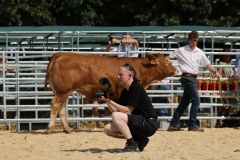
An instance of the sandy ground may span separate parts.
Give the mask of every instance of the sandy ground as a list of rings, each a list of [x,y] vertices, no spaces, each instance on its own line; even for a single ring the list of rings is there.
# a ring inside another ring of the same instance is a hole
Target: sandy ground
[[[18,132],[12,131],[0,131],[0,160],[50,160],[96,160],[100,159],[107,160],[123,160],[127,159],[136,160],[191,160],[240,160],[240,129],[226,128],[205,128],[205,132],[202,133],[198,132],[188,132],[187,130],[176,132],[169,132],[163,129],[159,129],[154,136],[150,137],[150,141],[143,152],[137,153],[138,152],[130,153],[117,153],[116,151],[123,148],[125,145],[125,140],[112,138],[105,135],[101,129],[83,129],[75,130],[70,134],[66,134],[59,130],[55,130],[53,134],[44,134],[44,130],[30,131],[22,131]]]

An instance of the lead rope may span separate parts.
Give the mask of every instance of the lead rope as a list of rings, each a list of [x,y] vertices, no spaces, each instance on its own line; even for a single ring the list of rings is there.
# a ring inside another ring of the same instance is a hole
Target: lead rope
[[[223,105],[224,105],[223,98],[224,97],[227,103],[227,106],[223,106],[226,108],[224,109],[228,109],[229,108],[229,106],[230,108],[228,99],[224,93],[223,95],[222,88],[222,82],[218,76],[217,81],[217,83],[218,85],[220,98]]]
[[[226,110],[227,108],[228,110],[229,106],[230,108],[228,99],[224,93],[223,95],[222,88],[222,82],[218,76],[217,81],[217,82],[219,89],[219,93],[222,104],[224,105],[223,99],[224,97],[227,103],[227,106],[224,106]],[[189,79],[193,79],[195,78],[190,78],[182,76],[181,75],[182,78]]]

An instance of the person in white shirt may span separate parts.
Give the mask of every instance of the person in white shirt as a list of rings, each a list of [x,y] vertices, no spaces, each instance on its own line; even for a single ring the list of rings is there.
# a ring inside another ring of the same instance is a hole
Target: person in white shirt
[[[176,58],[178,62],[179,66],[179,68],[182,73],[180,80],[181,83],[184,88],[183,96],[177,108],[174,113],[169,126],[168,131],[180,131],[179,122],[182,115],[185,109],[189,106],[190,102],[192,103],[191,109],[190,110],[190,114],[188,126],[188,131],[204,132],[203,131],[205,130],[200,128],[197,126],[197,115],[198,109],[200,105],[200,99],[197,87],[197,79],[196,79],[199,72],[199,66],[202,65],[207,68],[210,72],[214,73],[218,78],[220,75],[215,68],[211,65],[209,60],[203,51],[197,47],[197,45],[199,38],[198,32],[194,31],[193,31],[188,34],[188,45],[178,48],[175,52],[171,53],[169,57],[167,58]]]
[[[128,32],[124,32],[123,34],[122,32],[122,40],[119,40],[114,38],[110,40],[109,40],[106,50],[108,52],[112,51],[115,52],[126,52],[127,50],[130,51],[138,51],[139,47],[139,44],[137,40],[133,38],[133,34]],[[140,55],[137,53],[133,53],[135,54],[132,54],[128,57],[137,57]],[[116,45],[114,44],[119,44],[119,46],[112,49],[112,45]],[[126,55],[118,55],[118,57],[123,57]],[[117,55],[113,55],[111,56],[115,56]]]

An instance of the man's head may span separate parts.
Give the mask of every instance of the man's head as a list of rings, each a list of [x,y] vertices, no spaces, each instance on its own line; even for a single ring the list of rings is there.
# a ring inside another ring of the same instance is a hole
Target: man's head
[[[128,32],[123,32],[122,35],[122,39],[128,39],[132,38],[132,33]]]
[[[130,64],[127,63],[123,65],[119,68],[118,78],[121,84],[122,83],[126,83],[124,84],[128,83],[128,82],[131,78],[134,81],[139,82],[139,79],[137,75],[135,70],[134,69]]]
[[[188,35],[188,39],[189,45],[191,49],[195,49],[195,48],[197,45],[199,38],[198,32],[194,31],[190,32]]]
[[[194,39],[199,38],[198,32],[196,31],[191,31],[188,35],[188,39]]]

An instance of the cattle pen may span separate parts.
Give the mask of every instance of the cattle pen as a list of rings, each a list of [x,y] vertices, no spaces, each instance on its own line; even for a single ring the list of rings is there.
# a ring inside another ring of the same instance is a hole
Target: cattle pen
[[[154,53],[160,53],[166,56],[180,46],[186,44],[187,34],[191,31],[185,30],[181,31],[177,30],[169,31],[143,31],[139,30],[135,31],[127,28],[121,30],[113,31],[55,31],[0,31],[1,48],[0,53],[3,60],[1,67],[4,72],[6,66],[13,66],[17,69],[11,73],[3,74],[2,78],[3,86],[3,90],[1,94],[3,97],[3,105],[0,105],[1,115],[0,123],[7,124],[9,129],[11,129],[11,124],[16,124],[16,130],[19,131],[26,125],[28,130],[33,130],[33,124],[49,123],[50,101],[53,97],[53,93],[50,89],[44,90],[44,83],[47,65],[52,54],[59,52],[72,52],[82,54],[97,54],[101,55],[116,54],[123,54],[127,56],[137,52],[144,58],[146,52]],[[227,66],[217,65],[218,55],[228,54],[233,56],[231,68],[237,68],[233,63],[238,55],[240,55],[239,50],[240,46],[238,42],[240,35],[240,31],[236,30],[197,30],[200,34],[200,41],[198,47],[204,50],[215,68]],[[165,84],[159,82],[151,85],[147,92],[149,96],[153,100],[153,105],[155,109],[167,108],[172,113],[167,116],[159,116],[159,128],[165,128],[172,116],[173,111],[176,107],[183,91],[179,80],[179,76],[165,78],[170,81]],[[223,106],[230,106],[235,108],[235,112],[239,111],[240,106],[238,102],[224,104],[217,101],[219,99],[229,97],[239,99],[239,93],[236,89],[219,92],[219,90],[209,89],[211,88],[203,89],[199,88],[199,93],[201,98],[205,98],[206,102],[200,103],[200,111],[198,117],[200,121],[207,120],[207,127],[213,127],[215,119],[240,120],[239,116],[217,117],[217,108]],[[98,117],[92,117],[85,113],[95,107],[104,108],[107,104],[92,104],[86,103],[84,96],[74,92],[68,97],[66,117],[68,122],[74,122],[74,128],[80,128],[83,121],[110,121],[111,117],[102,116]],[[120,38],[123,31],[131,31],[136,39],[139,41],[140,46],[139,51],[113,52],[105,52],[106,45],[110,35]],[[218,83],[218,79],[211,76],[210,72],[201,67],[200,74],[210,75],[206,77],[200,76],[196,79],[202,84],[207,83],[207,85]],[[158,97],[169,97],[173,102],[164,104],[154,101]],[[238,80],[237,76],[232,78],[220,78],[221,82],[233,83],[237,85]],[[157,89],[161,85],[170,85],[171,89],[166,91]],[[227,53],[221,52],[222,47],[228,45],[231,51]],[[180,119],[184,120],[188,119],[188,110],[186,114]],[[172,63],[176,68],[179,65],[173,59]],[[57,122],[61,122],[58,117]]]

